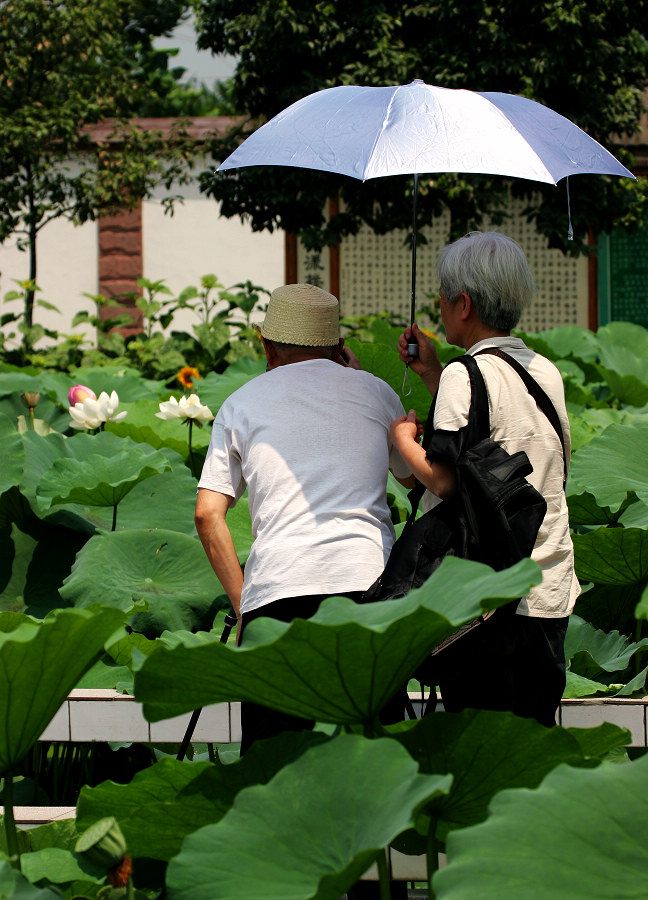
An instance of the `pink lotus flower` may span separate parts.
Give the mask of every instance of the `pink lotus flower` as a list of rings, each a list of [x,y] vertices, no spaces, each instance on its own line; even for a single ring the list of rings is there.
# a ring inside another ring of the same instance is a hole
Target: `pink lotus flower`
[[[78,403],[83,403],[83,401],[89,398],[95,400],[96,400],[96,395],[91,389],[83,385],[79,384],[72,387],[69,392],[68,397],[70,405],[73,406]]]

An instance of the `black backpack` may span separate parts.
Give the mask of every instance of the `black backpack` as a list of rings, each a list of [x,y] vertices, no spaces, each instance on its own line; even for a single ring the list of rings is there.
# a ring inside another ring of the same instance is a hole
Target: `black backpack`
[[[490,437],[488,400],[484,379],[473,356],[467,354],[450,361],[467,366],[471,386],[471,403],[468,424],[457,431],[433,430],[434,401],[430,410],[423,443],[429,459],[454,464],[458,488],[452,499],[443,501],[417,519],[417,508],[425,489],[418,481],[409,496],[413,508],[402,532],[393,547],[383,573],[363,595],[363,603],[400,597],[424,583],[448,554],[485,563],[497,570],[506,568],[531,554],[547,508],[545,499],[525,478],[533,469],[524,450],[511,455]],[[555,409],[544,391],[518,362],[497,348],[486,348],[479,353],[491,353],[507,361],[516,370],[559,435],[565,456],[562,430]]]

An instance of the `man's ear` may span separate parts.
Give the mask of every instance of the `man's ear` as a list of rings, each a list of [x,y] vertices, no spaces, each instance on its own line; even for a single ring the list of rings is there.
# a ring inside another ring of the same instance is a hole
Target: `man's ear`
[[[474,308],[470,295],[466,291],[462,291],[457,302],[461,304],[459,311],[461,319],[465,321],[469,318]]]
[[[337,347],[335,347],[332,353],[331,359],[335,362],[339,361],[344,345],[344,339],[340,337]]]
[[[272,369],[276,367],[278,363],[278,355],[276,349],[271,341],[266,340],[262,335],[260,335],[264,348],[269,369]]]

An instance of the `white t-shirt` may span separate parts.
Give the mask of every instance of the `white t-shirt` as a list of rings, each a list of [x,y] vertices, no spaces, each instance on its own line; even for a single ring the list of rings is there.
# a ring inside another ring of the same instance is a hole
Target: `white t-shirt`
[[[563,456],[559,438],[546,416],[539,408],[517,373],[507,362],[492,355],[484,354],[476,358],[487,387],[490,419],[490,435],[510,454],[524,449],[534,470],[527,478],[547,501],[547,510],[531,556],[542,567],[543,581],[518,605],[518,614],[550,618],[564,617],[571,613],[581,589],[574,571],[573,546],[569,531],[568,510],[563,485]],[[521,339],[510,336],[483,340],[472,346],[467,352],[474,355],[478,350],[490,346],[498,347],[519,361],[544,390],[556,409],[562,428],[568,465],[571,448],[569,422],[566,410],[562,378],[558,370],[550,361],[528,348]],[[459,364],[444,368],[440,381],[434,417],[434,428],[456,430],[467,424],[470,401],[470,385],[468,370]],[[428,492],[422,503],[422,509],[430,509],[439,499]]]
[[[386,383],[367,372],[346,368],[328,360],[315,359],[281,366],[257,377],[233,393],[220,408],[213,425],[211,441],[198,487],[217,491],[238,500],[247,488],[254,543],[245,567],[241,606],[244,613],[281,598],[315,594],[332,594],[367,589],[382,572],[395,537],[386,498],[386,484],[389,467],[398,477],[407,477],[409,470],[389,441],[390,421],[405,413],[398,397]]]

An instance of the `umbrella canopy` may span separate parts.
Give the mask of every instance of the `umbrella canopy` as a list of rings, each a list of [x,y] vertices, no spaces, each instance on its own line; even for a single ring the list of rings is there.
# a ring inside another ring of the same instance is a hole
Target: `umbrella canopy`
[[[587,173],[635,177],[606,150],[571,121],[539,103],[520,96],[496,92],[483,93],[438,87],[416,80],[410,84],[390,87],[341,86],[319,91],[295,102],[248,137],[219,167],[218,171],[253,165],[279,165],[301,167],[343,174],[363,180],[390,175],[440,172],[479,173],[516,177],[554,184],[566,176]]]
[[[415,317],[416,275],[416,210],[419,173],[443,172],[492,174],[556,184],[560,179],[578,174],[606,174],[636,178],[615,157],[571,121],[539,103],[520,96],[497,92],[477,92],[439,87],[416,80],[407,85],[383,87],[346,85],[315,92],[292,104],[254,132],[219,166],[217,172],[246,166],[275,165],[306,168],[341,174],[363,180],[401,174],[414,174],[412,245],[411,322]],[[571,220],[567,236],[572,240]]]

